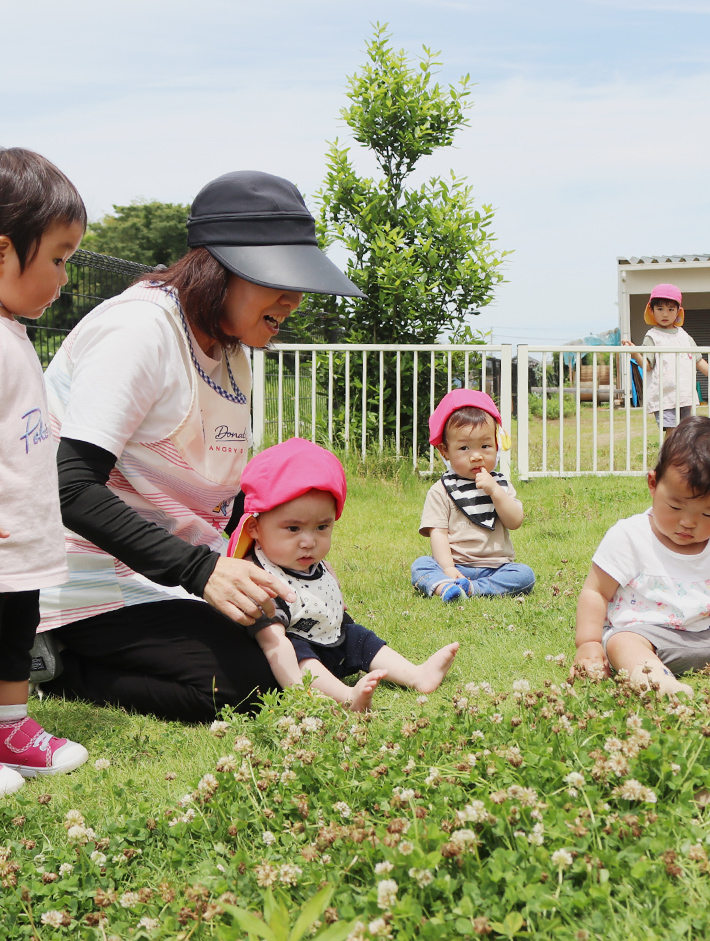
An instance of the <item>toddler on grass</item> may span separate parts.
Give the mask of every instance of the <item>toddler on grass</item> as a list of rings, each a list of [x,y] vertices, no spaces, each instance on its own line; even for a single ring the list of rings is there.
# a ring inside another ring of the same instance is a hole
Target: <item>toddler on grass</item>
[[[317,689],[356,712],[369,709],[375,689],[384,678],[427,694],[440,686],[460,645],[454,642],[440,649],[421,665],[412,664],[369,630],[357,624],[346,614],[339,585],[325,559],[330,548],[334,522],[341,517],[346,495],[346,481],[342,465],[332,453],[304,439],[294,438],[261,452],[250,461],[242,474],[241,485],[245,498],[244,513],[228,546],[228,555],[249,559],[290,586],[297,597],[291,604],[275,597],[276,617],[263,616],[247,629],[260,645],[279,684],[284,687],[302,683],[302,674],[309,670]],[[342,682],[343,678],[361,671],[367,672],[352,688]]]
[[[628,671],[633,684],[647,687],[653,682],[663,694],[692,693],[691,687],[678,681],[677,675],[705,667],[710,661],[710,418],[692,416],[685,418],[663,443],[657,466],[647,477],[653,505],[648,511],[618,522],[607,532],[594,555],[591,570],[581,591],[577,608],[576,655],[573,673],[608,676],[611,669]]]
[[[495,472],[499,446],[506,450],[511,446],[508,437],[502,429],[500,413],[490,396],[483,392],[460,388],[445,395],[430,418],[430,443],[436,447],[451,467],[428,492],[422,514],[419,533],[430,538],[431,556],[419,557],[412,565],[412,583],[417,590],[428,596],[438,594],[444,602],[455,602],[476,595],[498,595],[527,593],[533,589],[535,577],[531,567],[515,562],[509,530],[519,528],[523,519],[523,508],[512,485],[501,473]]]
[[[660,360],[653,352],[631,354],[633,358],[642,369],[652,370],[646,391],[648,411],[653,412],[660,428],[660,412],[663,411],[663,428],[665,433],[676,426],[676,383],[678,387],[679,412],[681,420],[691,414],[692,406],[698,403],[696,388],[696,368],[708,377],[708,364],[700,354],[661,354]],[[663,283],[653,288],[644,314],[645,322],[651,326],[644,337],[643,348],[658,346],[685,348],[696,346],[695,341],[683,328],[684,316],[681,291],[673,284]],[[621,345],[634,346],[630,340],[624,339]],[[663,390],[663,405],[660,404],[661,378]],[[662,368],[658,367],[662,359]]]
[[[57,474],[41,365],[25,328],[16,317],[37,320],[56,299],[67,280],[65,264],[81,242],[86,222],[85,207],[76,189],[62,173],[42,156],[20,148],[0,149],[0,398],[0,485],[2,489],[0,523],[0,794],[12,793],[22,786],[24,778],[72,771],[89,757],[84,746],[53,736],[27,715],[31,653],[39,620],[39,589],[62,584],[68,575],[58,493]]]

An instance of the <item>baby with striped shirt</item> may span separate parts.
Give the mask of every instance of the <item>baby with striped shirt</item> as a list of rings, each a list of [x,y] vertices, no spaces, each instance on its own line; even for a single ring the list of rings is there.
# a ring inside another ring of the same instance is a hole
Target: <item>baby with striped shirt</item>
[[[445,395],[429,419],[431,445],[436,446],[449,468],[427,494],[419,530],[420,534],[430,539],[431,555],[418,558],[412,565],[412,583],[417,590],[429,597],[435,594],[448,603],[464,600],[475,595],[500,595],[529,593],[536,581],[530,566],[515,562],[509,530],[519,528],[523,519],[523,508],[510,481],[495,470],[499,447],[506,450],[510,447],[509,436],[503,431],[500,413],[490,396],[480,391],[457,389]]]

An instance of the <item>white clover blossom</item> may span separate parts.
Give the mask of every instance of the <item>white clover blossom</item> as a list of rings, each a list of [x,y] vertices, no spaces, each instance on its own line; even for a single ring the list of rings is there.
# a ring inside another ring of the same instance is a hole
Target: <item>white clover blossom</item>
[[[95,849],[90,855],[90,860],[100,867],[104,866],[107,858],[105,854]]]
[[[530,691],[530,684],[528,680],[524,679],[518,679],[513,682],[512,687],[513,691],[522,693]]]
[[[81,824],[74,824],[67,829],[67,837],[70,842],[81,842],[87,840],[87,829]]]
[[[488,718],[492,724],[498,724],[502,723],[503,719],[502,714],[498,713],[494,713]]]
[[[267,845],[271,845],[276,842],[276,837],[273,832],[269,830],[262,831],[262,839],[263,843]]]
[[[394,906],[397,900],[398,884],[394,879],[386,879],[379,882],[377,888],[377,903],[379,908],[386,910]]]
[[[473,831],[469,829],[455,830],[451,835],[451,842],[465,849],[469,849],[476,846],[479,841],[477,834]]]
[[[394,868],[393,864],[389,861],[385,860],[380,862],[376,864],[374,870],[375,874],[379,875],[386,874],[392,871]]]
[[[583,774],[576,771],[572,771],[565,776],[564,781],[572,787],[583,787],[585,783],[585,779]]]
[[[219,785],[219,782],[215,775],[208,773],[201,778],[197,786],[198,790],[204,793],[214,793],[217,789]]]
[[[431,884],[434,880],[434,876],[430,869],[422,869],[410,868],[408,872],[409,876],[414,879],[419,887],[423,888]]]
[[[465,806],[463,810],[456,811],[457,822],[462,823],[470,822],[477,823],[486,821],[488,817],[488,812],[483,802],[479,800],[475,800]]]
[[[624,799],[650,803],[657,803],[657,798],[655,792],[634,779],[627,779],[623,784],[614,789],[613,793]]]
[[[424,695],[420,695],[416,700],[416,704],[420,706],[422,706],[429,702],[428,696]]]
[[[46,859],[45,853],[40,853],[35,855],[33,860],[36,866],[42,866]]]
[[[73,872],[74,866],[70,863],[65,862],[60,865],[59,870],[59,874],[62,876],[68,875]]]
[[[138,893],[134,891],[127,891],[119,898],[119,904],[124,908],[131,909],[140,904],[140,897]]]
[[[374,937],[391,937],[391,929],[387,922],[384,918],[379,918],[369,922],[368,929],[369,933]]]
[[[675,763],[671,763],[670,766],[671,771],[673,775],[677,775],[680,771],[681,770],[681,766],[679,764]]]
[[[558,849],[551,854],[551,864],[559,870],[563,870],[569,868],[573,863],[573,856],[567,849]]]
[[[64,916],[63,912],[55,910],[50,910],[50,911],[43,913],[41,917],[41,923],[44,925],[48,925],[55,928],[61,928],[64,922]]]
[[[158,919],[152,918],[145,915],[138,923],[138,927],[144,928],[145,930],[150,931],[156,930],[160,927],[161,923]]]
[[[524,651],[522,655],[524,659],[533,659],[535,655],[533,650],[528,649]]]
[[[108,758],[99,758],[94,762],[94,766],[96,770],[101,771],[106,770],[110,767],[111,763]]]
[[[230,727],[228,722],[216,720],[211,723],[209,731],[215,738],[221,738],[225,736]]]
[[[318,732],[323,726],[323,720],[317,717],[311,716],[307,716],[301,721],[301,726],[305,732],[310,733]]]
[[[294,782],[297,778],[296,773],[289,769],[285,769],[280,776],[280,783],[286,785]]]
[[[262,888],[267,888],[275,884],[278,878],[279,872],[277,867],[268,863],[263,863],[255,866],[255,870],[257,885]]]
[[[425,784],[429,786],[436,786],[440,783],[442,778],[439,770],[435,767],[430,767],[428,776],[425,780]]]
[[[75,825],[79,825],[83,826],[84,822],[84,818],[82,813],[75,809],[70,809],[65,815],[65,826],[69,827]]]
[[[237,752],[242,753],[247,753],[253,751],[253,746],[251,740],[246,736],[236,736],[234,743],[234,747]]]
[[[416,766],[416,761],[411,757],[404,766],[402,770],[406,774],[408,774],[415,770]]]
[[[398,850],[401,854],[406,856],[411,854],[414,849],[414,845],[409,841],[403,841],[398,844]]]
[[[529,843],[533,845],[543,845],[544,841],[544,825],[540,822],[535,824],[532,831],[527,837]]]
[[[337,801],[333,806],[333,811],[338,814],[345,819],[350,817],[352,813],[350,806],[346,802],[342,801]]]
[[[286,863],[279,867],[279,880],[282,884],[295,886],[302,873],[302,869],[294,864]]]

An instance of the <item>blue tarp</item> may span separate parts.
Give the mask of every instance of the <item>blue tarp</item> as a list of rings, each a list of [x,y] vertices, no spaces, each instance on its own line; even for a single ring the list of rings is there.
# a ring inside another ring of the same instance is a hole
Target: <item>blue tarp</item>
[[[566,345],[575,346],[585,345],[588,346],[621,346],[621,337],[620,330],[618,327],[595,335],[590,335],[578,340],[572,341]],[[564,364],[568,366],[575,364],[577,355],[576,353],[563,353]]]

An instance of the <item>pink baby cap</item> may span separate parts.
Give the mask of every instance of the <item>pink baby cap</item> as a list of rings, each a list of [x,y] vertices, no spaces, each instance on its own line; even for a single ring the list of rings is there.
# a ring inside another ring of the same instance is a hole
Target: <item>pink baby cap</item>
[[[332,494],[336,503],[336,520],[340,518],[345,502],[347,489],[345,473],[341,463],[334,454],[306,439],[292,438],[257,454],[246,466],[241,476],[241,488],[245,496],[244,511],[237,528],[229,540],[227,556],[243,559],[253,543],[245,528],[247,520],[303,495],[313,489],[326,491]]]
[[[446,394],[439,403],[429,419],[430,437],[430,445],[437,446],[442,443],[444,430],[447,421],[453,412],[464,407],[476,407],[490,414],[499,426],[502,426],[502,419],[497,407],[489,395],[481,391],[465,389],[457,389]]]
[[[682,326],[684,319],[684,310],[682,306],[682,293],[678,287],[669,283],[663,283],[657,285],[652,289],[649,300],[645,308],[644,317],[645,322],[650,325],[656,325],[656,321],[651,306],[651,301],[655,299],[663,299],[676,301],[679,306],[678,316],[674,322],[674,326]]]

